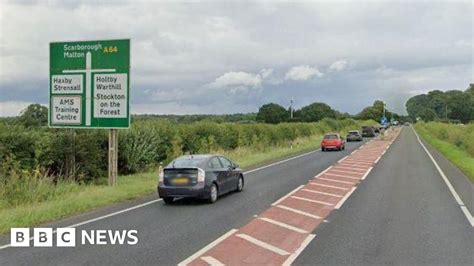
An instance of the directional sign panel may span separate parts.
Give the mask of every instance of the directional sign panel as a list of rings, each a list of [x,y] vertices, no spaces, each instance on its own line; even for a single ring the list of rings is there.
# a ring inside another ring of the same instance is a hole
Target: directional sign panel
[[[130,106],[129,102],[130,88],[130,40],[101,40],[97,41],[67,42],[58,42],[50,43],[50,86],[49,93],[50,97],[49,120],[49,127],[88,128],[128,128],[130,124]]]

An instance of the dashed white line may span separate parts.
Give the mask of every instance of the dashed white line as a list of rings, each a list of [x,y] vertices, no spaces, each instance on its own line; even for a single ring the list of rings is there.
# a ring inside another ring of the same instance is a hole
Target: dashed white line
[[[349,189],[347,188],[339,187],[335,186],[322,184],[313,182],[308,183],[311,185],[318,186],[326,187],[331,188],[342,190],[348,191],[347,190]]]
[[[288,257],[286,261],[281,265],[286,266],[290,266],[294,261],[301,253],[306,247],[315,237],[317,235],[311,234],[309,234],[305,239],[297,250]]]
[[[371,171],[373,168],[374,167],[370,167],[361,179],[361,180],[365,180],[365,179]]]
[[[274,206],[280,203],[287,198],[296,192],[305,185],[300,185],[300,186],[290,192],[278,200],[271,204],[271,206]]]
[[[210,256],[204,256],[206,257],[202,257],[200,258],[209,264],[209,265],[214,266],[224,266],[224,264],[218,260]]]
[[[381,158],[381,156],[380,156],[375,160],[374,164],[377,164],[378,162]]]
[[[237,229],[231,229],[230,231],[223,235],[218,238],[206,246],[178,264],[178,266],[184,266],[188,264],[199,257],[212,248],[218,244],[238,231]]]
[[[290,211],[301,215],[316,219],[322,219],[321,217],[304,211],[283,205],[277,205],[276,207]]]
[[[261,217],[262,218],[257,218],[259,219],[272,224],[288,229],[296,232],[304,234],[309,233],[308,231],[301,229],[291,225],[289,225],[285,223],[274,220],[269,218]]]
[[[312,193],[325,195],[329,196],[342,198],[343,197],[342,195],[338,195],[336,194],[330,193],[314,190],[306,189],[302,189],[302,191],[304,191]]]
[[[245,234],[236,234],[236,236],[254,244],[258,246],[273,252],[283,256],[290,255],[290,253],[284,250],[267,243],[257,239]]]
[[[302,197],[295,196],[291,196],[291,198],[303,201],[311,202],[320,204],[328,206],[332,206],[335,205],[327,202],[326,202],[315,200],[310,199]]]
[[[339,209],[350,196],[356,189],[356,187],[353,187],[350,192],[345,195],[336,205],[334,208],[337,209]]]

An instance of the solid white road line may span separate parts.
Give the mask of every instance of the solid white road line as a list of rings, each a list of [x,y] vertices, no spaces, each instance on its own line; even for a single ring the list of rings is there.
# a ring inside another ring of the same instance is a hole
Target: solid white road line
[[[429,157],[435,166],[450,191],[464,214],[471,225],[473,228],[474,226],[474,219],[472,215],[467,208],[466,208],[464,203],[448,179],[445,174],[439,166],[434,158],[423,143],[418,135],[416,131],[412,125],[412,130],[413,130],[418,140],[418,141]]]
[[[333,179],[325,178],[320,178],[318,179],[323,180],[333,182],[344,184],[354,185],[357,183],[352,182],[342,181]]]
[[[342,198],[344,196],[335,194],[324,192],[323,192],[315,190],[306,189],[302,189],[302,191],[304,191],[312,193],[325,195],[329,196]]]
[[[269,218],[261,217],[262,218],[257,218],[259,219],[272,224],[288,229],[294,231],[298,233],[300,233],[304,234],[309,233],[308,231],[295,227],[291,225],[289,225],[285,223],[274,220]]]
[[[288,257],[282,265],[285,266],[290,266],[294,261],[301,253],[306,247],[315,237],[317,235],[313,234],[309,234],[305,239],[297,250]]]
[[[283,256],[290,255],[290,253],[284,250],[267,243],[257,239],[245,234],[236,234],[236,236],[263,248],[278,254]]]
[[[374,164],[377,164],[378,162],[381,158],[381,156],[380,156],[375,160]]]
[[[323,171],[321,172],[317,175],[314,177],[319,177],[320,176],[328,171],[334,167],[332,166],[329,167]]]
[[[315,200],[310,199],[302,197],[295,196],[291,196],[291,198],[303,201],[311,202],[320,204],[328,206],[332,206],[335,205],[327,202],[326,202]]]
[[[188,264],[199,257],[212,248],[218,244],[238,231],[237,229],[231,229],[230,231],[223,235],[218,238],[206,246],[178,264],[178,266],[183,266]]]
[[[300,186],[290,192],[278,200],[271,204],[271,206],[274,206],[280,203],[287,198],[296,192],[301,188],[305,186],[304,185],[300,185]]]
[[[320,151],[320,149],[319,149],[306,153],[293,157],[280,161],[267,165],[254,169],[245,172],[242,174],[247,174],[258,171],[264,169],[280,164],[293,160],[299,158],[303,157],[316,152]]]
[[[348,156],[346,156],[337,161],[339,163],[345,160]]]
[[[224,266],[224,264],[218,260],[210,256],[204,256],[206,257],[202,257],[200,258],[209,264],[209,265],[214,266]]]
[[[351,176],[336,174],[330,173],[326,173],[326,175],[331,176],[335,176],[345,178],[356,180],[360,180],[360,178],[355,177]]]
[[[356,189],[356,187],[353,187],[350,192],[345,195],[336,205],[334,208],[337,209],[339,209],[350,196]]]
[[[344,188],[335,186],[322,184],[313,182],[308,183],[311,185],[318,186],[326,187],[331,188],[342,190],[346,190],[344,191],[348,190],[348,188]]]
[[[365,179],[371,171],[373,168],[374,167],[370,167],[361,179],[361,180],[365,180]]]
[[[304,211],[302,211],[298,209],[293,208],[283,205],[277,205],[276,207],[290,211],[301,215],[316,219],[322,219],[321,217]]]

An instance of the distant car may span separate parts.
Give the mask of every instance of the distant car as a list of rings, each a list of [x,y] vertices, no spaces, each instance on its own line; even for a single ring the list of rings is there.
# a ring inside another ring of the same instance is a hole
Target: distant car
[[[354,141],[362,141],[363,139],[363,138],[359,131],[357,130],[353,130],[349,131],[346,137],[347,142]]]
[[[160,174],[157,188],[159,197],[166,203],[171,203],[177,198],[189,197],[194,198],[207,199],[210,203],[214,203],[220,195],[233,191],[239,192],[243,190],[244,184],[244,176],[239,166],[227,158],[219,155],[189,155],[179,157],[166,166]]]
[[[365,137],[375,137],[375,131],[373,127],[367,126],[365,127],[363,127],[362,132],[362,136]]]
[[[345,142],[343,138],[337,133],[329,133],[324,136],[323,139],[320,144],[321,145],[321,149],[322,151],[326,151],[331,149],[336,150],[344,150],[345,148]]]

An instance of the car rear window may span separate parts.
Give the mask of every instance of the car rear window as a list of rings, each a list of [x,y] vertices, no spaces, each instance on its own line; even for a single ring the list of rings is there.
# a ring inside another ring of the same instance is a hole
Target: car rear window
[[[178,158],[176,159],[168,165],[168,167],[177,168],[184,168],[197,167],[201,165],[206,161],[207,161],[207,158],[193,158],[189,157],[187,158]]]
[[[349,134],[354,135],[356,135],[360,132],[356,131],[350,131]]]
[[[330,134],[332,135],[326,135],[325,134],[324,139],[338,139],[338,136],[334,134]]]

